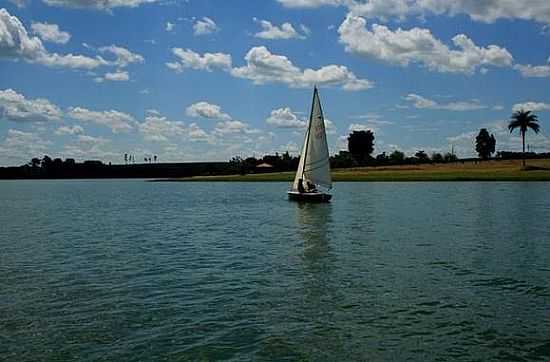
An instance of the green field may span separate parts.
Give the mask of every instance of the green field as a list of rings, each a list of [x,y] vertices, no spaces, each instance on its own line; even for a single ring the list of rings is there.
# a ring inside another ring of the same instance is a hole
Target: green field
[[[492,161],[476,162],[471,161],[446,164],[437,164],[377,167],[367,167],[332,170],[333,181],[415,181],[550,181],[550,159],[527,161],[527,168],[523,169],[519,160]],[[286,181],[291,181],[294,177],[295,172],[282,172],[277,173],[219,176],[207,176],[159,180],[157,181],[230,181],[253,182]]]

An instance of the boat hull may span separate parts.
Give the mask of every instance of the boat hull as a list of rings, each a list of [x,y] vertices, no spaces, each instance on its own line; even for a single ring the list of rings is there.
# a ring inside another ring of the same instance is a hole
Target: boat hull
[[[290,201],[307,202],[314,202],[321,203],[331,201],[332,195],[324,193],[318,192],[306,193],[302,193],[295,191],[288,191],[288,196]]]

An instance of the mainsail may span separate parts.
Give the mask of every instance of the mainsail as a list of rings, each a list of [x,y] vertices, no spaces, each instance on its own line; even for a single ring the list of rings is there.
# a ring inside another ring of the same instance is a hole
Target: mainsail
[[[298,190],[299,179],[303,179],[304,186],[308,182],[331,189],[332,185],[330,172],[329,155],[328,146],[326,136],[324,119],[317,88],[315,87],[313,96],[313,100],[310,117],[301,154],[298,168],[293,185],[293,190]]]

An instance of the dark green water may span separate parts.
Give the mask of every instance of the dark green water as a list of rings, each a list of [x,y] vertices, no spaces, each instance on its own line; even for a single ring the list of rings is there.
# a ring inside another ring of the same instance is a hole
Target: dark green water
[[[550,183],[337,183],[332,205],[301,205],[286,201],[286,183],[149,183],[141,181],[25,181],[0,183],[0,360],[13,361],[59,360],[342,360],[542,360],[550,358]]]

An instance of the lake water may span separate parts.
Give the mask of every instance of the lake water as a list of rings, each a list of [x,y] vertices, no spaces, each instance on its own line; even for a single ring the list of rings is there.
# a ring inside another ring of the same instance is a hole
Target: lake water
[[[151,183],[138,180],[0,182],[0,360],[15,361],[56,360],[341,360],[538,360],[550,358],[550,183],[337,183],[332,204],[303,205],[286,201],[286,183]]]

